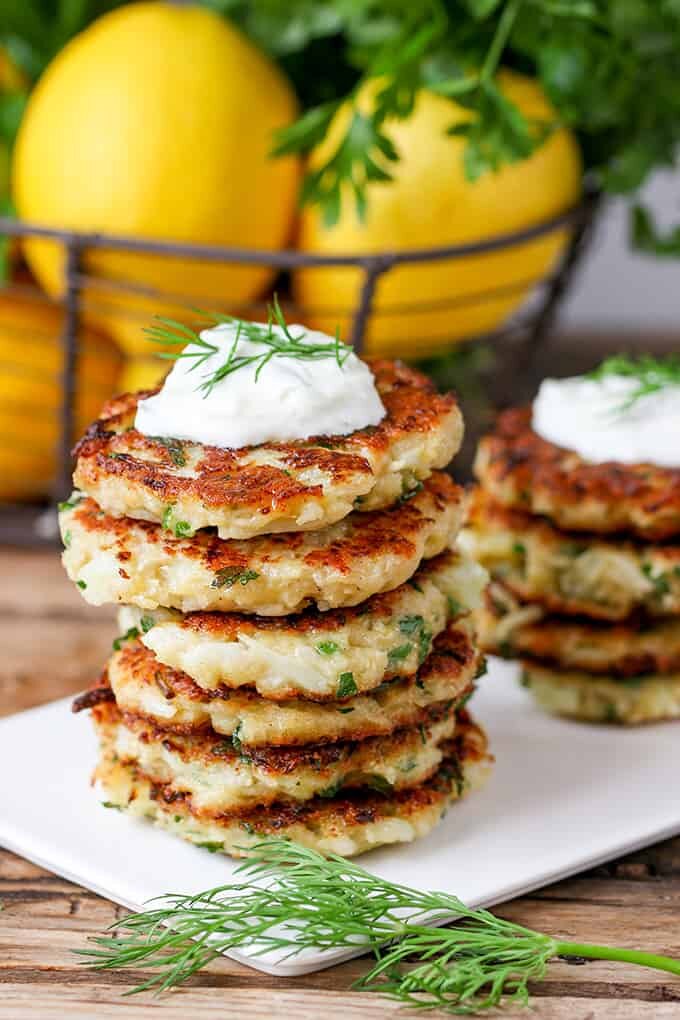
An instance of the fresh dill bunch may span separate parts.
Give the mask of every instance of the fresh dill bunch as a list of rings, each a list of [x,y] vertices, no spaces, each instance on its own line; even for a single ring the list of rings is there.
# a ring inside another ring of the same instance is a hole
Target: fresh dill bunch
[[[295,358],[299,360],[315,360],[333,358],[341,369],[351,351],[351,347],[342,342],[337,331],[334,340],[326,343],[304,342],[304,333],[293,335],[287,323],[275,294],[268,308],[268,324],[254,323],[231,316],[213,312],[200,312],[207,320],[207,325],[231,324],[236,326],[236,333],[224,361],[205,376],[197,388],[207,397],[216,384],[234,372],[251,365],[257,366],[255,372],[256,382],[264,367],[274,358]],[[203,338],[200,333],[175,320],[158,316],[157,325],[144,329],[152,342],[181,349],[159,353],[159,357],[168,360],[193,359],[192,371],[202,366],[219,352],[219,347]],[[262,352],[246,355],[236,353],[241,338],[263,347]]]
[[[661,359],[648,354],[642,354],[635,357],[625,354],[617,354],[607,358],[588,375],[591,379],[600,380],[614,375],[634,380],[637,384],[617,410],[621,412],[627,411],[643,398],[672,386],[680,386],[680,356],[671,354]]]
[[[94,947],[75,951],[97,969],[154,967],[152,976],[125,994],[153,988],[163,991],[186,980],[219,955],[232,949],[246,949],[258,956],[273,949],[290,959],[306,949],[363,949],[374,952],[376,963],[353,987],[380,992],[408,1006],[464,1015],[512,1003],[527,1004],[529,996],[528,983],[542,979],[551,958],[569,956],[625,961],[680,975],[680,960],[637,951],[561,941],[498,917],[485,910],[471,910],[455,896],[441,892],[423,892],[376,877],[352,862],[334,855],[327,857],[284,839],[269,838],[254,846],[236,873],[245,879],[193,895],[170,894],[160,898],[160,905],[116,921],[109,933],[93,939]],[[433,927],[455,918],[459,920],[453,927]]]

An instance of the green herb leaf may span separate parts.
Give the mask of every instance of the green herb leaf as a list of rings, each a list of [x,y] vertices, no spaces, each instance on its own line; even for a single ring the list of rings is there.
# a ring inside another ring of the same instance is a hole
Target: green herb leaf
[[[174,511],[174,505],[169,505],[164,509],[161,520],[161,524],[163,529],[173,531],[172,519]]]
[[[113,641],[112,646],[114,651],[120,651],[123,645],[128,641],[133,640],[138,638],[140,634],[138,628],[133,626],[128,629],[125,633],[119,636]]]
[[[479,659],[477,667],[474,676],[475,681],[485,675],[488,671],[488,664],[486,659],[483,655]]]
[[[339,779],[318,792],[318,796],[327,799],[335,797],[343,785],[343,780]]]
[[[406,643],[392,649],[388,653],[388,667],[393,667],[402,662],[408,657],[413,649],[413,645],[410,643]]]
[[[660,599],[671,591],[667,573],[663,572],[655,574],[653,565],[650,563],[644,563],[642,566],[642,573],[650,582],[654,587],[654,594],[656,598]]]
[[[430,653],[432,640],[432,632],[424,628],[420,632],[419,636],[418,657],[418,664],[419,666],[423,664]]]
[[[398,504],[401,505],[415,497],[424,487],[423,482],[416,480],[415,482],[405,487],[397,501]]]
[[[342,343],[338,333],[333,341],[321,342],[312,340],[304,333],[292,334],[275,295],[270,306],[267,324],[251,322],[215,312],[200,312],[207,321],[202,327],[230,324],[236,327],[233,340],[223,361],[216,363],[213,359],[220,355],[220,348],[203,337],[200,329],[195,331],[178,321],[156,316],[157,325],[144,329],[150,341],[179,350],[164,351],[158,357],[171,360],[189,359],[193,361],[191,371],[206,366],[209,370],[197,387],[207,397],[219,382],[233,373],[248,366],[255,367],[254,379],[258,379],[261,372],[273,358],[290,358],[307,361],[333,359],[341,369],[351,352],[351,347]],[[241,338],[263,349],[253,354],[238,354],[238,346]]]
[[[231,740],[233,748],[238,752],[242,754],[242,743],[240,738],[240,734],[242,730],[242,723],[239,723],[232,733]]]
[[[316,648],[317,652],[322,655],[327,656],[333,655],[340,650],[340,646],[335,642],[331,640],[328,640],[317,643]]]
[[[97,969],[153,968],[149,978],[132,989],[134,993],[156,987],[160,992],[182,983],[220,955],[234,949],[275,949],[292,958],[308,949],[356,947],[359,942],[376,955],[375,965],[356,984],[361,990],[379,992],[409,1007],[471,1015],[503,1005],[528,1005],[529,983],[543,979],[549,961],[559,956],[618,960],[680,974],[680,961],[650,953],[562,941],[495,916],[486,910],[471,910],[457,896],[441,892],[425,892],[389,882],[336,855],[324,856],[288,840],[269,838],[251,847],[233,882],[196,894],[164,895],[163,903],[116,920],[107,933],[94,939],[92,948],[74,951]],[[454,761],[451,767],[451,782],[462,782]],[[224,849],[221,843],[199,844],[214,852]],[[440,923],[458,917],[457,924],[442,928]]]
[[[364,782],[366,786],[386,796],[392,794],[394,790],[393,784],[388,781],[384,776],[377,774],[369,774],[364,777]]]
[[[85,498],[83,494],[76,492],[67,500],[58,503],[58,512],[64,512],[73,509]]]
[[[680,355],[670,354],[662,359],[646,354],[633,357],[626,354],[618,354],[607,358],[588,375],[591,379],[600,380],[613,376],[617,376],[633,380],[637,385],[621,404],[617,411],[622,413],[628,410],[643,398],[672,386],[680,386]]]
[[[186,457],[182,442],[177,439],[163,436],[149,436],[148,438],[164,446],[168,452],[174,465],[180,467],[186,466]]]
[[[344,672],[339,675],[336,696],[338,699],[342,699],[358,694],[358,689],[352,672]]]
[[[218,570],[211,584],[211,588],[231,588],[237,583],[244,586],[252,580],[259,578],[259,573],[250,569],[239,567],[226,567]]]
[[[420,632],[424,625],[424,618],[420,615],[403,616],[399,621],[399,629],[402,634],[411,636]]]

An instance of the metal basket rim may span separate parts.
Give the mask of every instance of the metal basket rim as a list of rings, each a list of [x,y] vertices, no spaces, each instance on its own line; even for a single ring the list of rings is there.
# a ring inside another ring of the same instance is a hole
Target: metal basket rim
[[[316,254],[293,248],[277,250],[183,242],[156,238],[61,229],[10,217],[0,217],[0,235],[53,240],[84,252],[90,249],[104,249],[137,252],[183,258],[264,265],[283,270],[287,269],[353,266],[383,272],[395,265],[436,261],[444,259],[484,254],[516,246],[541,237],[578,222],[590,209],[594,195],[586,188],[580,200],[554,215],[528,227],[461,244],[424,248],[396,249],[367,253]]]

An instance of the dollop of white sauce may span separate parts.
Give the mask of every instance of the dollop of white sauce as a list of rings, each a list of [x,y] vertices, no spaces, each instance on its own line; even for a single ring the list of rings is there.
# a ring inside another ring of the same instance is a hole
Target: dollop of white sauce
[[[237,324],[227,323],[202,331],[199,337],[218,348],[199,366],[193,357],[183,357],[177,360],[159,392],[153,396],[139,401],[135,422],[136,429],[146,435],[181,439],[224,448],[239,448],[274,441],[284,442],[319,435],[345,435],[380,422],[386,413],[369,369],[354,353],[344,354],[341,366],[333,355],[316,359],[275,356],[264,365],[256,379],[257,362],[239,368],[223,378],[207,394],[199,385],[224,363],[237,335]],[[333,338],[299,325],[288,325],[288,332],[303,344],[333,344]],[[234,354],[245,357],[267,353],[267,347],[240,334]],[[190,343],[183,353],[202,352],[195,343]],[[283,328],[272,325],[273,330],[283,337]]]
[[[542,382],[533,404],[532,427],[539,436],[555,444],[572,450],[591,463],[617,462],[625,464],[651,463],[663,467],[680,467],[680,385],[669,385],[658,391],[638,398],[628,407],[627,403],[639,384],[628,376],[608,375],[599,379],[586,376],[579,376],[559,380],[547,379]]]

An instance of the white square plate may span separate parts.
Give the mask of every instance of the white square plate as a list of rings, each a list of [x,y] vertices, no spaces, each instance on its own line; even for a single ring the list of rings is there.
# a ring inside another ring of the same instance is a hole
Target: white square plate
[[[454,893],[471,906],[489,906],[680,831],[680,802],[676,782],[680,769],[680,729],[674,723],[628,729],[577,724],[543,715],[516,682],[516,666],[494,660],[472,703],[474,714],[488,731],[497,766],[487,787],[454,807],[431,836],[413,844],[377,850],[360,859],[366,869],[396,882]],[[95,739],[87,719],[70,713],[70,698],[0,720],[0,843],[36,863],[134,910],[150,898],[169,892],[194,892],[227,882],[235,865],[227,858],[198,849],[146,824],[100,806],[101,795],[88,784],[96,753]],[[342,950],[310,952],[285,962],[272,953],[251,959],[239,952],[233,956],[269,973],[286,976],[312,972],[358,954]]]

